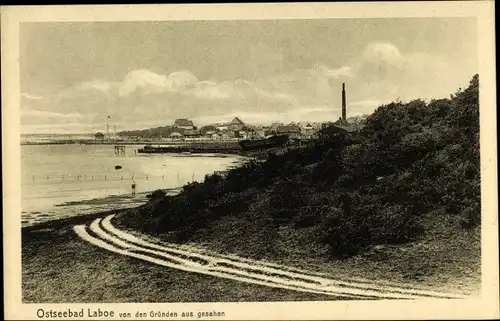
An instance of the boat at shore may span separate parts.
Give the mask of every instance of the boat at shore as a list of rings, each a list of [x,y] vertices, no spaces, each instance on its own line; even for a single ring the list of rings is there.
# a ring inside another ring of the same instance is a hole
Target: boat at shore
[[[177,156],[193,156],[193,154],[238,154],[242,151],[237,145],[233,146],[225,146],[221,144],[219,145],[205,146],[201,145],[193,146],[194,145],[174,146],[159,146],[145,145],[144,147],[137,150],[138,153],[147,154],[177,154]]]
[[[275,135],[277,136],[272,136],[265,139],[249,140],[243,140],[239,142],[241,148],[246,151],[251,150],[255,150],[264,149],[282,146],[289,142],[289,135]]]
[[[174,146],[153,146],[149,144],[137,150],[138,153],[147,154],[163,154],[174,153],[180,156],[190,156],[194,154],[239,154],[242,152],[257,150],[263,150],[283,146],[289,142],[289,135],[277,135],[262,139],[243,140],[232,144],[222,143],[200,144],[190,144]]]

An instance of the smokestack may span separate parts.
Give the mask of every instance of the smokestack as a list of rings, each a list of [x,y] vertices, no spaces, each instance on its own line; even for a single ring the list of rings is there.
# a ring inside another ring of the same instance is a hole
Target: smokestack
[[[343,122],[346,121],[346,96],[345,87],[345,83],[342,83],[342,120]]]

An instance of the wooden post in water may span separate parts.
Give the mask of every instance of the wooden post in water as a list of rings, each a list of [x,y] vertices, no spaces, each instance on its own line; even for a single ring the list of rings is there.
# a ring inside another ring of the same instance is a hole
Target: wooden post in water
[[[125,153],[125,145],[115,145],[114,147],[115,155],[125,155],[126,151]]]

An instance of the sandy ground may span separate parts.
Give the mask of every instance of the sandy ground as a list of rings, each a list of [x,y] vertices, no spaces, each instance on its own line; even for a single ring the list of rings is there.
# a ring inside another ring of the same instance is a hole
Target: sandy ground
[[[42,223],[56,220],[65,219],[77,216],[84,216],[94,213],[133,208],[142,205],[148,201],[147,195],[152,192],[142,192],[134,195],[133,194],[113,195],[105,197],[86,200],[62,203],[55,206],[49,211],[34,211],[26,213],[23,213],[21,223],[23,227],[33,226]],[[176,195],[180,190],[180,188],[176,188],[172,189],[166,189],[169,195]]]

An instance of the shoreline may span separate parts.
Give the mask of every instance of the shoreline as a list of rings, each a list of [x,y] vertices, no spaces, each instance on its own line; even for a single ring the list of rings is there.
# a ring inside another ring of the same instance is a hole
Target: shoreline
[[[155,191],[153,190],[134,194],[109,195],[101,197],[74,201],[70,201],[54,205],[50,210],[38,210],[22,211],[21,220],[22,229],[39,226],[43,224],[60,221],[65,221],[80,217],[91,216],[100,213],[108,213],[131,209],[133,209],[146,203],[149,199],[147,196]],[[177,188],[163,189],[170,195],[175,195],[180,191],[181,187]]]
[[[182,190],[183,186],[177,186],[169,188],[154,188],[149,190],[138,192],[135,194],[128,193],[103,195],[103,196],[79,200],[71,200],[60,203],[53,204],[45,208],[37,208],[21,209],[21,223],[22,227],[33,226],[46,222],[55,220],[64,219],[74,216],[79,216],[101,212],[106,212],[115,210],[130,209],[144,204],[150,199],[146,196],[159,189],[166,191],[169,196],[176,195]],[[212,172],[211,174],[216,173],[223,173],[234,168],[240,167],[250,161],[256,160],[259,156],[244,156],[242,155],[234,159],[233,163],[224,170]],[[200,157],[197,155],[186,156],[178,155],[178,157]],[[220,157],[234,157],[234,155],[225,155],[221,154]]]

